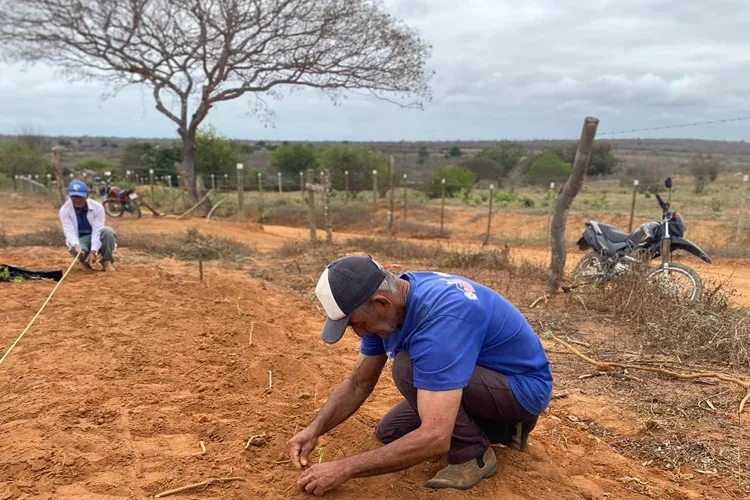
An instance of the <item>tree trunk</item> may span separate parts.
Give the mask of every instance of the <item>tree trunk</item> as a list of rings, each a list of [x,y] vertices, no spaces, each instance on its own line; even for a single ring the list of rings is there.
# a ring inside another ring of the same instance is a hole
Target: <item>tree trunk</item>
[[[182,136],[183,142],[183,158],[182,175],[184,184],[187,188],[191,202],[193,205],[199,202],[200,198],[196,184],[195,168],[196,154],[196,131],[191,128]]]
[[[552,242],[551,247],[552,253],[551,264],[548,279],[548,292],[556,293],[564,275],[566,259],[565,236],[565,231],[568,212],[572,202],[582,187],[590,161],[599,119],[594,117],[587,117],[584,123],[572,172],[569,178],[563,187],[557,199],[554,216],[551,226],[551,234]]]

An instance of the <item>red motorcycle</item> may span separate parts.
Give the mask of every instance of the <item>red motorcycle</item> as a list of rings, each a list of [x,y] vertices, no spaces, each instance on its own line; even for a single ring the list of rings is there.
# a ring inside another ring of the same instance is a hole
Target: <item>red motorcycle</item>
[[[104,179],[95,179],[101,184],[99,191],[106,214],[112,217],[121,217],[125,211],[129,212],[137,219],[141,218],[140,199],[134,188],[124,190],[111,185],[111,178],[108,177]]]

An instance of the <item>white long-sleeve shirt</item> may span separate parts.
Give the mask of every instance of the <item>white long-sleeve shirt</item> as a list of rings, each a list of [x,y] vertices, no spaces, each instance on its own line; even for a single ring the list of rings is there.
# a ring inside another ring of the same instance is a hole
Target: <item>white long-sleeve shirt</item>
[[[97,252],[101,247],[101,234],[102,230],[105,226],[105,212],[102,204],[92,199],[87,199],[88,210],[87,213],[87,218],[92,229],[91,246],[90,251]],[[72,201],[69,198],[60,209],[59,213],[67,246],[74,246],[79,244],[78,221]]]

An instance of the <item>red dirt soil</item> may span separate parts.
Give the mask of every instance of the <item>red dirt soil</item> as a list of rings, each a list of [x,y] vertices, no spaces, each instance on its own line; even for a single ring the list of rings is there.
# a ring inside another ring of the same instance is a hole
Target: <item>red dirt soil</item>
[[[119,271],[113,275],[73,270],[41,317],[0,368],[0,499],[91,499],[146,498],[167,489],[222,476],[244,476],[248,481],[212,487],[174,498],[271,499],[307,497],[294,485],[298,474],[287,462],[285,440],[309,421],[336,383],[346,376],[358,352],[358,343],[349,335],[337,346],[326,346],[316,337],[323,319],[307,299],[275,285],[248,278],[244,273],[207,266],[205,283],[198,282],[194,264],[157,260],[122,250]],[[423,483],[445,464],[437,459],[398,473],[354,480],[326,496],[330,498],[442,498],[569,499],[716,498],[719,494],[709,481],[684,479],[649,468],[623,456],[571,420],[572,410],[626,433],[637,431],[603,399],[572,394],[566,399],[554,400],[532,436],[530,450],[523,454],[498,448],[499,473],[468,492],[424,490]],[[327,462],[378,446],[373,433],[376,422],[400,397],[388,375],[383,376],[373,396],[357,414],[321,440]],[[54,285],[43,281],[0,285],[0,347],[4,351],[38,309]],[[0,260],[35,267],[66,267],[70,260],[63,250],[34,248],[2,251]],[[267,446],[244,448],[247,438],[263,433],[269,435]],[[200,440],[206,442],[206,455],[198,455]],[[273,389],[269,390],[269,370],[273,375]]]

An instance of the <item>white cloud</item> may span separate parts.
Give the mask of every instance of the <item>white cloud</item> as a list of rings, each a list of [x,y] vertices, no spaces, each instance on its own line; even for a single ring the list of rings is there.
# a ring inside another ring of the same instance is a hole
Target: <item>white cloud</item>
[[[577,137],[583,115],[595,114],[601,118],[601,132],[750,114],[750,39],[746,38],[750,15],[743,0],[715,0],[711,2],[652,0],[603,0],[593,3],[570,0],[468,0],[454,3],[447,0],[386,0],[386,5],[397,16],[419,29],[424,39],[433,45],[433,100],[424,111],[404,111],[386,103],[355,94],[338,106],[311,90],[301,90],[269,103],[275,111],[274,128],[268,128],[250,113],[247,98],[222,104],[212,111],[207,120],[229,135],[248,138],[386,140],[469,138]],[[90,82],[70,84],[41,66],[22,74],[16,66],[0,65],[0,133],[13,132],[20,123],[38,122],[49,133],[175,136],[174,125],[155,110],[148,89],[131,88],[103,103],[97,98],[106,89]],[[745,140],[750,133],[750,122],[657,133],[653,135],[684,135]]]

